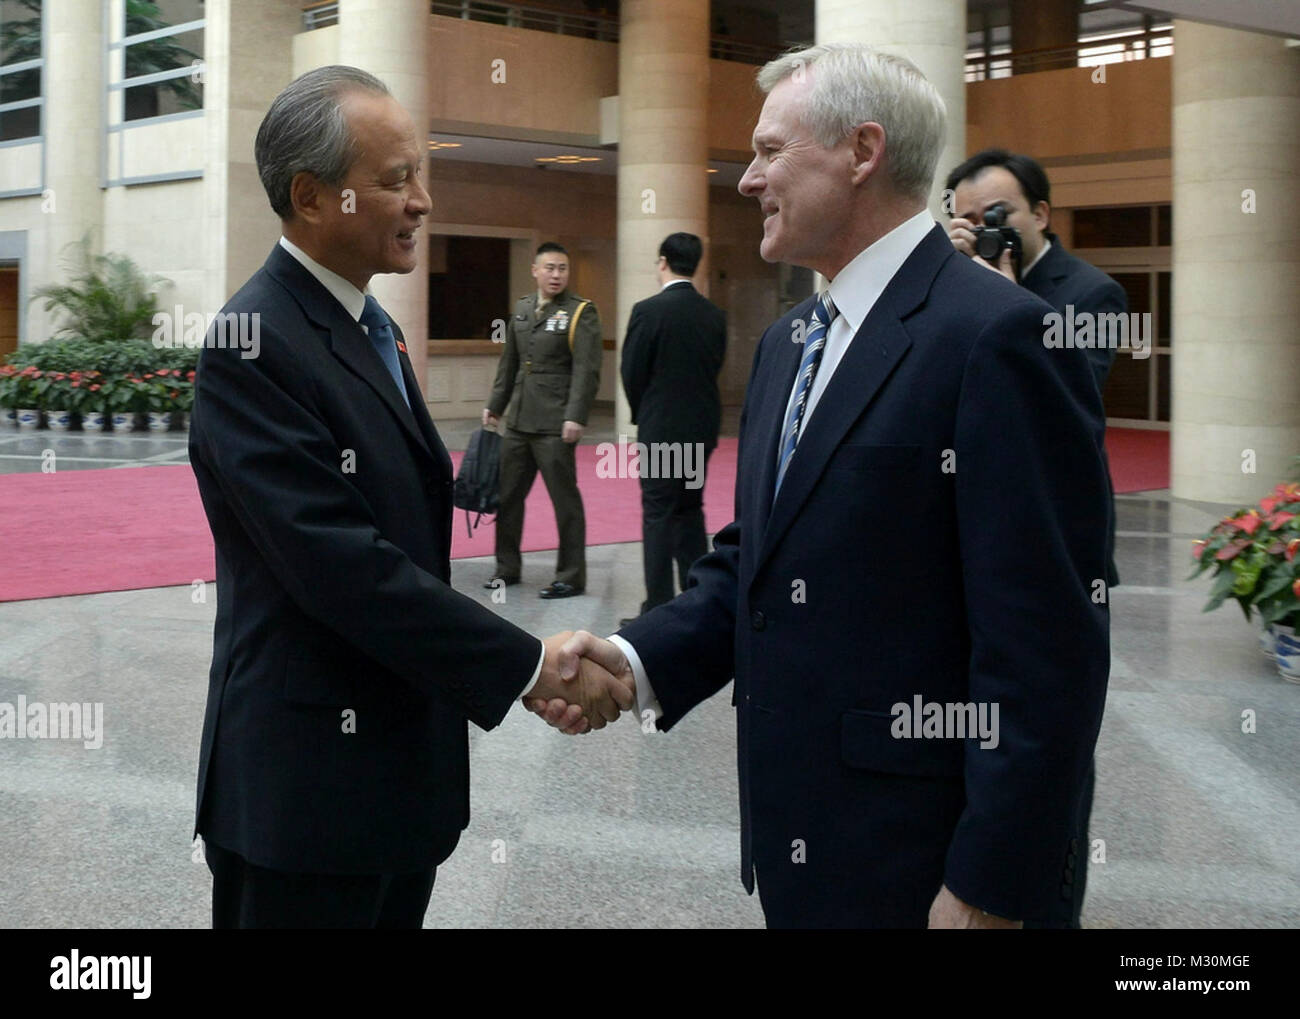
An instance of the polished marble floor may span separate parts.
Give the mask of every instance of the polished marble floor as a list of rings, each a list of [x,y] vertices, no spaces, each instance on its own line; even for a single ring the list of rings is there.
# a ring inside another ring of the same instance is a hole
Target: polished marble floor
[[[1119,497],[1117,556],[1123,584],[1112,593],[1112,670],[1107,710],[1097,751],[1097,790],[1091,837],[1104,842],[1105,862],[1090,866],[1086,927],[1294,927],[1300,925],[1300,687],[1282,683],[1234,606],[1203,616],[1206,583],[1188,581],[1188,544],[1226,509],[1154,493]],[[199,927],[208,924],[210,877],[191,844],[194,780],[215,602],[196,603],[185,587],[0,604],[0,701],[103,703],[103,746],[48,740],[0,740],[0,925],[15,927]],[[425,925],[437,927],[751,927],[763,924],[758,902],[739,885],[734,721],[725,692],[694,711],[672,734],[644,736],[630,718],[592,738],[566,739],[519,710],[490,734],[471,727],[473,819],[455,854],[441,869]],[[537,633],[578,626],[609,633],[641,598],[639,544],[590,548],[587,595],[563,602],[541,602],[535,592],[551,578],[553,552],[526,555],[524,581],[497,610]],[[0,437],[0,473],[38,469],[42,449],[57,448],[62,469],[185,462],[184,435],[91,436],[12,433]],[[454,586],[487,600],[479,584],[491,574],[491,560],[454,562]],[[450,446],[462,445],[473,422],[443,425]],[[21,525],[4,521],[5,554],[13,556]],[[609,416],[593,423],[592,442],[613,436]],[[1243,732],[1243,712],[1253,713],[1254,732]]]

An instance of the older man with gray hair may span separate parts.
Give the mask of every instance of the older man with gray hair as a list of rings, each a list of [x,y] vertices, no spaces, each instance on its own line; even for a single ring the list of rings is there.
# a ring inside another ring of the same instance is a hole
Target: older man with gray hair
[[[213,876],[213,924],[217,927],[421,927],[437,867],[454,849],[469,812],[467,721],[492,729],[525,691],[542,698],[561,692],[557,650],[565,634],[540,641],[449,586],[452,468],[412,370],[401,331],[367,289],[373,275],[413,271],[431,201],[421,181],[425,138],[380,80],[355,67],[331,66],[300,76],[274,100],[258,131],[255,150],[259,173],[283,234],[265,263],[222,310],[260,318],[260,350],[250,359],[237,347],[209,345],[200,354],[188,450],[216,548],[217,613],[199,767],[197,821]],[[567,724],[602,726],[633,702],[630,689],[595,667],[582,671]]]
[[[1068,875],[1074,812],[1100,724],[1108,671],[1108,615],[1104,593],[1107,498],[1098,395],[1081,352],[1050,349],[1042,342],[1045,302],[959,256],[925,207],[944,132],[944,106],[932,85],[906,60],[856,45],[822,45],[784,56],[761,69],[757,82],[768,95],[753,135],[754,158],[738,186],[763,212],[762,258],[814,268],[830,283],[768,328],[758,343],[742,416],[735,518],[691,572],[689,590],[602,641],[582,630],[564,646],[635,683],[639,711],[670,731],[694,706],[736,678],[742,881],[758,889],[769,926],[834,927],[1012,926],[1047,917]],[[560,726],[555,708],[531,703]]]

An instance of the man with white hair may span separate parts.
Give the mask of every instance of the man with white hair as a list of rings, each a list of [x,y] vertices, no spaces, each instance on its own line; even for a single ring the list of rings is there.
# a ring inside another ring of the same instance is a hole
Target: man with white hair
[[[753,135],[754,157],[739,186],[764,212],[762,257],[816,269],[830,285],[770,326],[759,341],[742,416],[735,518],[691,572],[689,590],[603,641],[581,631],[564,646],[635,682],[639,712],[651,711],[664,731],[735,677],[743,883],[759,893],[769,926],[1012,927],[1046,916],[1060,889],[1076,805],[1100,725],[1108,670],[1108,611],[1104,602],[1106,489],[1097,391],[1084,358],[1044,346],[1042,300],[961,257],[925,208],[945,127],[939,94],[908,61],[860,46],[828,44],[789,54],[762,68],[757,81],[768,96]]]

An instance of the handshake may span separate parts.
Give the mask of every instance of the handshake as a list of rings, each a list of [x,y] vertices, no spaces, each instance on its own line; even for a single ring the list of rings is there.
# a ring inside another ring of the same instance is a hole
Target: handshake
[[[543,640],[545,651],[540,677],[521,699],[526,708],[542,717],[547,723],[571,735],[599,729],[618,718],[621,712],[635,708],[635,681],[631,667],[623,653],[610,641],[597,638],[588,631],[563,631]]]

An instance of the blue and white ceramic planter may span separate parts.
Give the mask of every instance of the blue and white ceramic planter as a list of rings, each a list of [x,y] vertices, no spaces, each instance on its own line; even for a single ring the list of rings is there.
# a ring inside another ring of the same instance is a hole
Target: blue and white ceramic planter
[[[65,410],[49,410],[45,411],[46,426],[53,431],[67,432],[71,427],[74,419],[73,412]]]
[[[148,429],[151,431],[166,431],[170,429],[172,418],[172,412],[168,411],[164,412],[151,412],[148,412]]]
[[[84,411],[81,415],[81,421],[82,427],[85,432],[89,432],[98,433],[104,430],[106,423],[104,411]]]
[[[19,428],[25,430],[33,430],[39,427],[41,420],[41,410],[32,408],[18,408],[16,411],[16,419]]]

